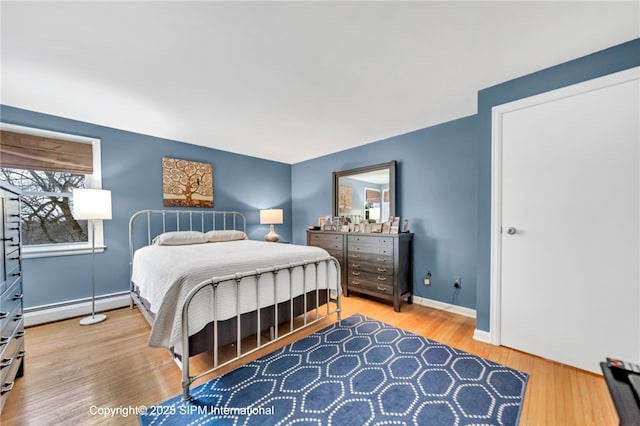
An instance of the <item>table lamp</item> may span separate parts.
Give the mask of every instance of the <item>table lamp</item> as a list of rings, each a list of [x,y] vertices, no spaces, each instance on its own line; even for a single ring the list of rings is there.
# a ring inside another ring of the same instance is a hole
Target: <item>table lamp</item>
[[[271,242],[277,242],[279,239],[279,235],[275,232],[274,228],[274,224],[283,224],[283,209],[267,209],[263,210],[260,210],[260,224],[270,224],[270,231],[265,236],[265,240]]]

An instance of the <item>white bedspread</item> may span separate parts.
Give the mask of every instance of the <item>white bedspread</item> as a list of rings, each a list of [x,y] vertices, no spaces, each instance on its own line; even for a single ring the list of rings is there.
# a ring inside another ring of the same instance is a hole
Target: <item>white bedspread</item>
[[[324,249],[314,247],[246,240],[225,242],[174,246],[151,245],[138,249],[133,256],[132,281],[140,288],[140,295],[149,301],[156,317],[149,340],[149,346],[170,348],[180,343],[182,307],[189,291],[202,282],[209,279],[276,266],[316,259],[327,261],[330,256]],[[211,310],[212,292],[209,286],[202,291],[192,300],[189,312],[189,334],[194,335],[215,318],[221,321],[237,316],[237,305],[241,313],[257,310],[256,278],[243,278],[239,290],[239,300],[236,299],[236,281],[227,281],[220,284],[217,290],[217,302],[215,308]],[[293,271],[293,296],[316,289],[316,269],[313,264],[306,268],[296,267]],[[273,305],[275,296],[273,274],[263,274],[258,282],[260,293],[260,308]],[[277,274],[277,290],[278,302],[290,300],[289,269],[284,269]],[[329,289],[340,291],[334,265],[329,262]],[[318,268],[319,289],[327,288],[325,261]]]

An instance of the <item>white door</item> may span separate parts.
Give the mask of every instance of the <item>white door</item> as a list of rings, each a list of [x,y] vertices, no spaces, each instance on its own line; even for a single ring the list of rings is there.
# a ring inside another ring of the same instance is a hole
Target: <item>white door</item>
[[[497,291],[499,311],[492,315],[492,327],[497,326],[498,343],[586,370],[600,372],[598,363],[610,355],[640,363],[640,87],[639,83],[640,69],[627,71],[498,107],[494,111],[494,167],[502,167],[494,172],[494,210],[492,260],[492,291]]]

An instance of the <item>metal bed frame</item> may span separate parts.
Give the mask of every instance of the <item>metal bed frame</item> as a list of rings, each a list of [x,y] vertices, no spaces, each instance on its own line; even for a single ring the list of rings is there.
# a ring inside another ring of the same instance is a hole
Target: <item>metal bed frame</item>
[[[172,356],[182,370],[182,400],[191,400],[190,388],[193,382],[241,358],[249,355],[292,334],[328,317],[335,313],[339,321],[341,319],[340,282],[340,264],[333,256],[328,259],[321,260],[317,259],[280,265],[248,271],[240,271],[234,274],[218,277],[213,277],[200,283],[188,293],[181,312],[182,326],[181,338],[182,352],[179,362],[172,347]],[[190,375],[189,308],[194,297],[205,288],[211,287],[211,306],[214,310],[217,300],[217,288],[221,282],[235,282],[236,302],[236,357],[219,364],[218,318],[213,313],[213,368],[193,376]],[[136,220],[146,217],[146,245],[150,245],[154,236],[168,231],[197,230],[204,232],[219,229],[226,230],[230,229],[246,231],[246,218],[239,212],[220,211],[166,210],[143,210],[132,214],[129,223],[129,236],[130,270],[132,277],[134,252],[136,248],[134,229]],[[260,308],[260,303],[257,303],[256,318],[256,347],[242,354],[242,324],[239,303],[240,284],[243,278],[254,277],[256,295],[259,302],[260,277],[266,274],[273,274],[274,296],[274,322],[270,325],[272,339],[263,343],[261,336],[261,311],[269,307]],[[293,296],[293,269],[304,268],[303,278],[307,276],[306,269],[311,265],[315,265],[315,290],[310,291],[315,294],[315,306],[308,306],[309,292],[301,294],[303,301],[302,326],[294,327],[294,299],[301,296]],[[277,273],[288,269],[289,285],[289,330],[283,334],[279,335],[278,305],[288,302],[278,302],[278,286]],[[131,299],[130,306],[138,305],[140,311],[148,322],[153,326],[154,319],[141,301],[131,280],[130,295]],[[330,264],[334,264],[336,289],[333,295],[329,287],[330,271]],[[325,288],[320,288],[320,264],[325,264]],[[321,292],[326,292],[326,312],[321,313],[320,304]],[[175,223],[166,221],[168,216],[175,216]],[[152,223],[154,217],[159,217],[161,225]]]

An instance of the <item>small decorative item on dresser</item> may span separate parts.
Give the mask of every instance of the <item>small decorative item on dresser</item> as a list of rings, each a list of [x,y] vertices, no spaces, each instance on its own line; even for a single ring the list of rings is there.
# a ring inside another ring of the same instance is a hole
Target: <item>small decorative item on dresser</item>
[[[400,218],[398,217],[392,217],[394,218],[390,218],[391,222],[389,233],[396,234],[400,233],[399,232],[400,224]]]

